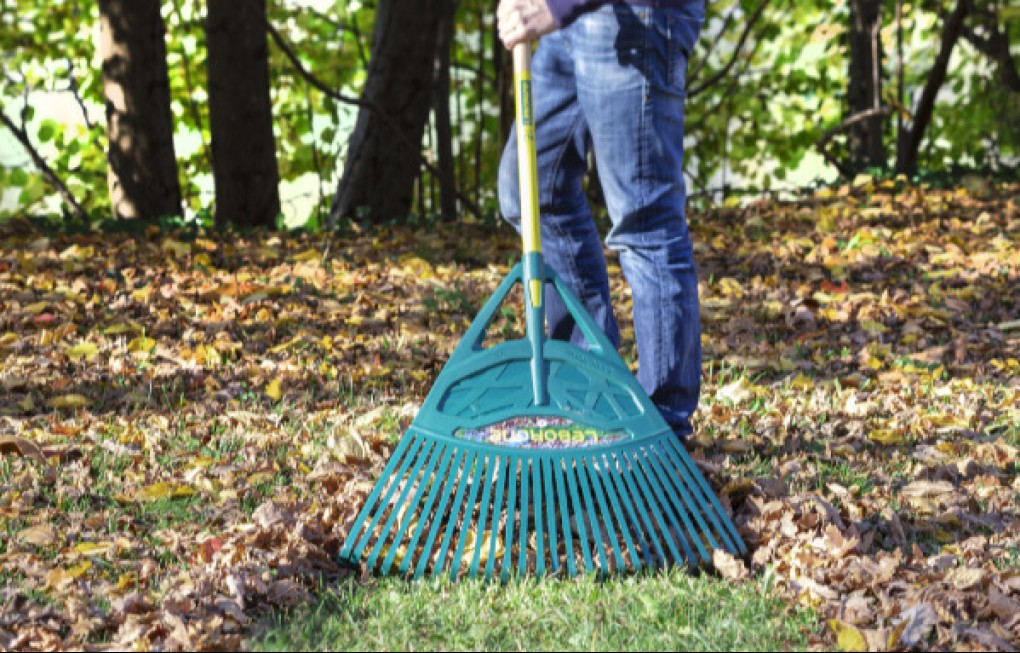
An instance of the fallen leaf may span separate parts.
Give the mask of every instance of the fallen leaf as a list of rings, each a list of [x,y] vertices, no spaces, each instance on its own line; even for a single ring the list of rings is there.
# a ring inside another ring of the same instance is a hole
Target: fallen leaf
[[[128,343],[128,350],[133,353],[147,353],[155,349],[157,343],[154,339],[142,336],[135,338]]]
[[[739,581],[746,579],[748,575],[748,571],[743,561],[734,557],[733,555],[721,549],[714,549],[712,553],[712,559],[713,565],[722,577],[730,580]]]
[[[50,407],[57,408],[78,408],[91,406],[92,402],[89,398],[79,394],[69,394],[56,397],[47,402]]]
[[[183,484],[164,482],[158,482],[140,489],[133,496],[133,500],[138,501],[147,502],[170,498],[177,498],[195,495],[197,492],[194,488]]]
[[[32,441],[22,437],[16,436],[0,436],[0,453],[13,453],[30,458],[39,464],[45,467],[49,467],[49,464],[41,448]]]
[[[897,648],[910,649],[927,638],[932,629],[939,621],[937,613],[929,603],[922,603],[908,608],[902,615],[902,620],[894,629],[893,633],[889,638],[889,649]]]
[[[716,393],[716,399],[720,401],[727,401],[733,404],[738,405],[753,398],[755,394],[756,387],[751,384],[746,377],[743,376],[738,379],[718,389]]]
[[[283,394],[281,387],[281,383],[280,379],[273,379],[267,386],[264,391],[265,395],[274,401],[278,401],[282,398]]]
[[[907,498],[915,498],[932,497],[954,492],[956,488],[953,484],[947,481],[934,481],[919,480],[911,483],[904,487],[900,491],[900,495]]]
[[[43,548],[51,546],[56,540],[56,532],[52,525],[45,524],[29,527],[18,532],[16,539],[21,542]]]
[[[830,619],[828,623],[830,627],[837,637],[837,644],[840,650],[851,652],[864,652],[869,650],[866,638],[862,632],[857,628],[851,625],[844,623],[837,619]]]
[[[67,356],[73,359],[80,358],[90,359],[98,354],[99,350],[98,346],[96,344],[89,342],[84,342],[66,350]]]

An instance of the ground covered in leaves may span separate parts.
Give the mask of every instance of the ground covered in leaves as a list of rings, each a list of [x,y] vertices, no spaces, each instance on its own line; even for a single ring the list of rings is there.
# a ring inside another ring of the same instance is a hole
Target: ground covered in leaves
[[[331,561],[357,509],[457,339],[517,256],[517,238],[507,229],[476,224],[390,229],[326,239],[268,234],[223,237],[151,231],[145,236],[44,234],[18,220],[0,225],[0,650],[237,648],[262,615],[303,603],[342,573]],[[785,203],[763,202],[691,215],[704,303],[705,384],[691,451],[724,499],[753,554],[720,570],[737,582],[771,566],[788,601],[811,605],[822,619],[811,640],[824,649],[1020,649],[1020,203],[1017,185],[941,191],[861,182]],[[628,362],[634,360],[628,292],[611,257]],[[499,328],[511,335],[522,328],[511,310]]]

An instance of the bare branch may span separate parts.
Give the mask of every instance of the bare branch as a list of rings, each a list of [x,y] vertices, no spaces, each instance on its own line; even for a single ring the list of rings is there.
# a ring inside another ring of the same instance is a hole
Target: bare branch
[[[721,69],[702,83],[691,88],[688,88],[687,97],[692,98],[725,77],[736,63],[740,56],[742,50],[752,30],[762,15],[765,8],[769,5],[769,0],[763,0],[745,24],[744,29],[739,38],[731,58]]]
[[[189,100],[188,105],[194,122],[199,134],[203,152],[207,165],[212,165],[212,155],[210,149],[210,145],[205,136],[204,126],[201,118],[201,114],[194,98],[194,86],[191,78],[190,71],[191,63],[186,48],[182,48],[181,53],[181,65],[186,88]],[[179,23],[183,25],[186,24],[182,14],[179,1],[175,0],[172,5],[175,16]]]
[[[857,113],[847,118],[834,127],[826,131],[816,143],[816,147],[826,160],[836,168],[842,176],[847,177],[851,174],[850,170],[832,156],[828,150],[828,144],[837,134],[846,130],[855,124],[872,118],[876,116],[885,116],[892,112],[892,107],[882,106]]]
[[[695,81],[702,71],[709,58],[718,46],[734,19],[738,9],[740,0],[736,0],[734,8],[730,10],[726,16],[723,24],[717,33],[711,45],[707,47],[705,54],[697,63],[695,67],[689,71],[687,79],[689,84]]]
[[[276,44],[284,53],[300,76],[312,86],[334,100],[372,111],[392,125],[396,122],[390,114],[371,102],[345,95],[330,87],[307,70],[294,51],[274,26],[267,22],[267,29]],[[477,218],[482,220],[482,214],[480,208],[458,188],[455,192],[465,208]],[[435,175],[440,175],[438,168],[427,160],[421,153],[420,146],[406,142],[407,147],[412,148],[417,152],[420,163],[430,172]],[[396,127],[394,133],[400,133]]]
[[[67,59],[69,83],[68,92],[70,92],[78,105],[81,111],[85,124],[89,131],[93,131],[94,124],[91,120],[83,99],[80,94],[78,84],[74,74],[72,58]]]
[[[50,185],[58,191],[77,216],[83,220],[87,220],[88,215],[64,183],[49,166],[33,145],[25,129],[19,127],[0,109],[0,122],[9,129],[29,154],[33,162]]]
[[[946,78],[952,51],[963,31],[964,21],[974,5],[972,0],[958,0],[957,5],[951,14],[944,20],[939,51],[929,73],[914,115],[914,119],[898,149],[895,170],[899,172],[913,172],[921,142],[932,116],[937,96]]]

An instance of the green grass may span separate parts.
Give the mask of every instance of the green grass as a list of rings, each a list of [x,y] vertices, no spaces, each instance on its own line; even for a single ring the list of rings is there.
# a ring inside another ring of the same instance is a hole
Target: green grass
[[[315,606],[272,617],[250,644],[254,650],[637,650],[803,650],[808,632],[816,620],[811,612],[790,609],[762,579],[739,585],[704,575],[693,577],[679,570],[666,573],[602,581],[589,577],[573,580],[529,580],[504,586],[480,581],[408,583],[390,578],[362,587],[352,582],[326,592]]]

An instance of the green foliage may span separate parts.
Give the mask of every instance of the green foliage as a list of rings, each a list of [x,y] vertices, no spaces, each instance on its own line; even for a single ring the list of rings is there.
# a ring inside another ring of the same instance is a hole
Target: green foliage
[[[37,0],[19,0],[0,4],[0,58],[5,73],[0,77],[0,110],[26,132],[49,165],[75,195],[91,210],[101,213],[107,211],[109,204],[106,190],[105,131],[100,121],[102,116],[102,77],[95,59],[93,40],[98,18],[98,9],[95,0],[56,3]],[[0,219],[14,213],[50,213],[60,209],[51,199],[54,193],[9,133],[3,133],[4,150],[0,157],[5,189],[19,188],[15,207],[0,202]]]
[[[795,187],[834,179],[836,171],[817,154],[816,142],[846,118],[848,3],[830,0],[768,2],[755,22],[762,0],[709,0],[706,25],[689,65],[687,123],[689,172],[694,195],[716,188],[755,190]],[[87,210],[98,218],[108,215],[102,78],[97,51],[98,9],[96,0],[67,1],[11,0],[0,5],[0,54],[5,72],[0,78],[0,109],[25,128],[34,146]],[[275,39],[267,35],[279,168],[285,205],[302,213],[287,224],[322,225],[342,169],[348,140],[358,116],[358,107],[321,91],[301,73]],[[494,39],[493,0],[459,0],[451,56],[451,109],[457,187],[487,215],[496,213],[495,180],[502,145],[500,93],[508,93],[506,53]],[[994,64],[961,38],[921,152],[921,166],[927,175],[954,174],[962,168],[985,171],[1010,170],[1020,155],[1020,94],[1004,89]],[[207,0],[163,0],[167,54],[181,186],[189,217],[208,215],[214,205],[206,81],[204,17]],[[317,83],[350,98],[357,98],[366,79],[377,0],[268,0],[269,23]],[[0,181],[7,192],[0,216],[63,214],[59,198],[6,130],[1,134]],[[942,19],[931,5],[903,4],[905,106],[909,109],[919,96],[938,48]],[[884,99],[896,102],[897,38],[893,0],[883,10],[882,45]],[[415,212],[421,217],[438,214],[438,180],[424,168],[416,190]],[[998,14],[1015,46],[1020,38],[1018,13],[1004,8]],[[437,162],[436,126],[431,122],[422,145],[427,161]],[[894,158],[897,138],[895,113],[886,120],[887,149]],[[846,131],[834,136],[828,150],[838,159],[846,155]]]

